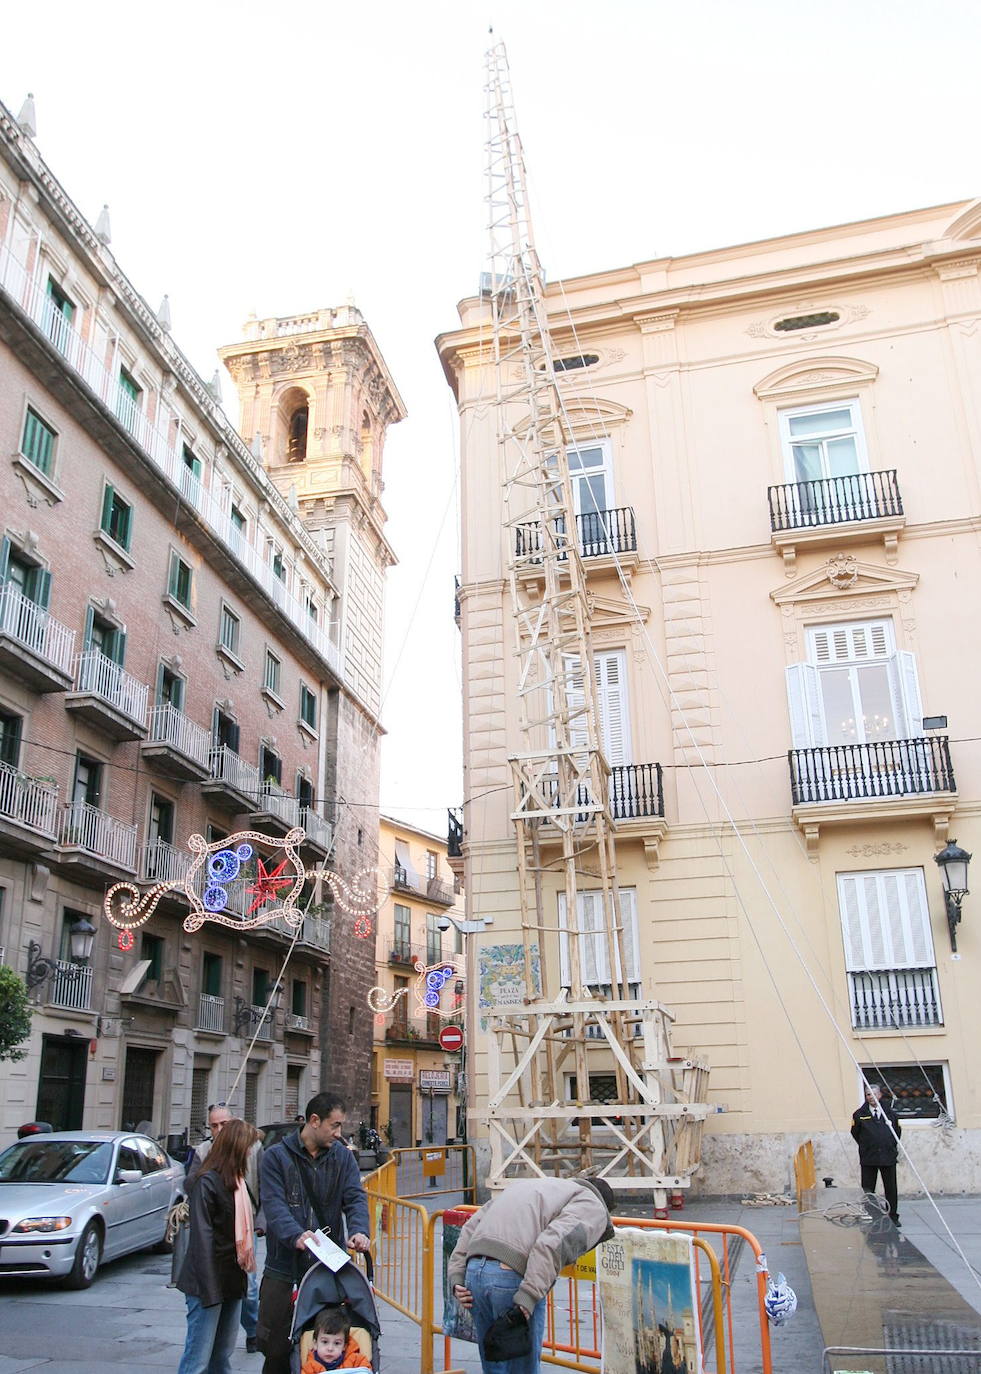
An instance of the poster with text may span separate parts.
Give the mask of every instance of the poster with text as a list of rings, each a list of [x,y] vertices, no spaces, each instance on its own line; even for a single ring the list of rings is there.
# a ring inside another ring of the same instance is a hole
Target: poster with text
[[[524,953],[524,946],[520,943],[484,946],[480,948],[478,956],[479,1006],[481,1013],[481,1030],[486,1031],[488,1027],[488,1014],[499,1009],[522,1008],[526,999],[538,996],[540,989],[540,966],[538,943],[530,945],[530,955],[533,987],[526,988]]]
[[[603,1315],[603,1369],[606,1374],[702,1374],[698,1289],[695,1275],[691,1237],[685,1234],[619,1228],[614,1239],[597,1248],[597,1272]]]

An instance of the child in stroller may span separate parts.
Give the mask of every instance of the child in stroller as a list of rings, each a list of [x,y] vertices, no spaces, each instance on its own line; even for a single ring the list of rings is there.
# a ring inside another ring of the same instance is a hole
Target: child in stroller
[[[371,1359],[362,1353],[359,1339],[352,1334],[351,1319],[342,1307],[325,1307],[318,1314],[313,1327],[313,1347],[303,1361],[301,1374],[317,1374],[342,1368],[371,1369]]]
[[[293,1309],[290,1364],[291,1374],[319,1374],[323,1370],[359,1368],[378,1374],[380,1366],[380,1328],[370,1280],[370,1255],[365,1255],[369,1278],[350,1261],[334,1273],[324,1265],[317,1263],[302,1277]]]

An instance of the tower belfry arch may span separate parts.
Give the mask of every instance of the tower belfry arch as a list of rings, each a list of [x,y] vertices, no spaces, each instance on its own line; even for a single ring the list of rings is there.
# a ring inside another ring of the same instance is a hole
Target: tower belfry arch
[[[496,1010],[490,1018],[487,1107],[474,1113],[491,1135],[490,1187],[498,1187],[515,1177],[591,1169],[625,1189],[654,1193],[655,1207],[664,1207],[668,1190],[686,1186],[698,1162],[708,1074],[705,1066],[672,1054],[669,1010],[654,998],[638,997],[617,882],[615,823],[610,808],[610,770],[600,736],[586,579],[581,559],[568,453],[576,451],[576,432],[557,384],[542,270],[535,248],[522,146],[517,132],[506,51],[500,43],[487,52],[487,196],[491,265],[481,284],[492,312],[496,411],[521,744],[509,758],[526,996],[523,1006]],[[592,1084],[600,1074],[613,1089],[594,1101]],[[571,1102],[565,1084],[575,1084]]]

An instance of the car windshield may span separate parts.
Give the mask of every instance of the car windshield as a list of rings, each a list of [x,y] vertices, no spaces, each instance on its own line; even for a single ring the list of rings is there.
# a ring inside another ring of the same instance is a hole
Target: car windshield
[[[16,1143],[0,1154],[0,1183],[45,1183],[68,1182],[86,1184],[103,1184],[108,1181],[113,1149],[112,1142],[93,1140],[35,1140]]]

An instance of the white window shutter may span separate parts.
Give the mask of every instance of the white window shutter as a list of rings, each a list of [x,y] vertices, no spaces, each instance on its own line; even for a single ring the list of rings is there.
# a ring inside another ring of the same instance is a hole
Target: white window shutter
[[[560,967],[560,986],[567,988],[571,986],[571,972],[569,948],[570,938],[568,933],[567,906],[566,896],[564,892],[558,894],[558,916]]]
[[[611,984],[608,954],[603,925],[601,894],[597,890],[577,893],[578,914],[577,927],[581,933],[579,952],[583,982],[591,987]],[[640,982],[639,941],[635,889],[627,888],[619,891],[624,950],[627,963],[627,981]],[[560,982],[563,987],[571,986],[571,966],[570,937],[565,893],[557,893],[560,961]]]
[[[798,749],[824,746],[827,740],[818,670],[812,663],[800,663],[787,666],[786,672],[787,688],[793,747]]]
[[[891,662],[892,674],[897,681],[903,704],[908,738],[917,738],[923,735],[922,719],[923,715],[915,654],[909,651],[898,651]]]
[[[887,947],[887,934],[883,920],[883,903],[880,899],[879,879],[877,874],[867,874],[862,877],[859,886],[860,904],[864,907],[863,922],[867,964],[869,968],[892,967],[890,953]]]
[[[862,916],[862,910],[859,899],[858,879],[850,875],[839,875],[839,906],[843,931],[846,965],[849,970],[861,970],[868,967],[865,945]]]
[[[570,713],[581,710],[584,703],[584,694],[581,662],[578,655],[566,655],[563,659],[566,677],[566,701]],[[583,716],[579,715],[570,721],[570,745],[575,750],[585,750],[589,744]]]
[[[839,907],[842,924],[847,968],[851,971],[935,967],[935,955],[923,872],[919,869],[838,875]]]
[[[622,651],[611,651],[596,654],[594,658],[595,665],[602,746],[608,763],[612,767],[627,764],[630,760],[630,744],[629,713],[626,678],[626,654]]]

